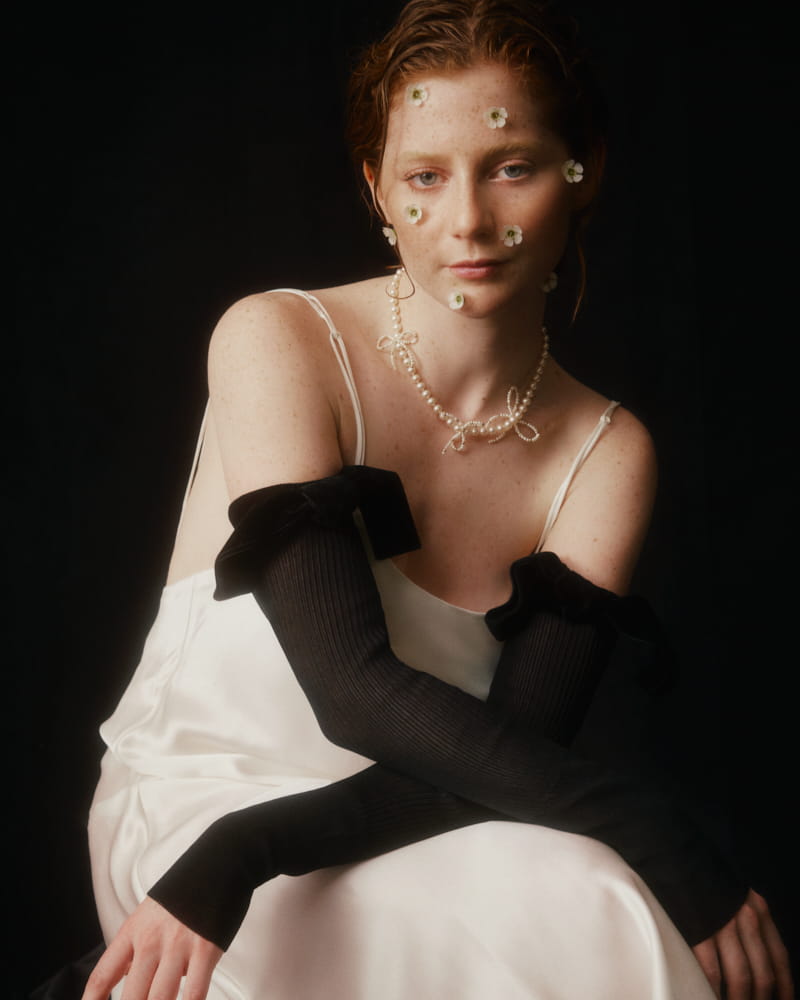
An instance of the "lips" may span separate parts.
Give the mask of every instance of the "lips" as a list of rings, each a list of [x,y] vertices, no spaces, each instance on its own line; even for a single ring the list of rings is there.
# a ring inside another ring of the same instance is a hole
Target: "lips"
[[[450,271],[461,279],[470,280],[478,280],[493,276],[504,262],[498,260],[485,258],[487,259],[475,259],[459,261],[449,266]]]

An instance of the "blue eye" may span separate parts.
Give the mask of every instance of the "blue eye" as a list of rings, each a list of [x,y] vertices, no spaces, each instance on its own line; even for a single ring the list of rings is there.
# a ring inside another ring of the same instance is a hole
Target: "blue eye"
[[[529,168],[523,164],[508,164],[501,168],[508,179],[518,179],[524,176],[529,172]]]
[[[409,179],[412,184],[421,187],[430,187],[436,184],[439,178],[438,174],[432,171],[423,171],[413,175]]]

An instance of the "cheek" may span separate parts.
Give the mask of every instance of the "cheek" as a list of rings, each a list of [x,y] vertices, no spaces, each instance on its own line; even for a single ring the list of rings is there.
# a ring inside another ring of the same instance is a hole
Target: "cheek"
[[[517,223],[523,226],[527,225],[532,239],[540,239],[546,241],[556,240],[560,242],[565,239],[569,231],[571,218],[571,205],[569,193],[556,186],[544,197],[533,197],[520,201],[515,207],[525,221]]]

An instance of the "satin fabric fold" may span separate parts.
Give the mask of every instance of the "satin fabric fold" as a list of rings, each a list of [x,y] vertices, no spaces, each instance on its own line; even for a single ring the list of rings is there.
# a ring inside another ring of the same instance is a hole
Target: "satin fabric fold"
[[[462,1000],[584,1000],[711,1000],[712,994],[691,952],[650,892],[615,853],[587,838],[524,824],[492,822],[439,836],[363,863],[297,877],[280,877],[256,890],[245,921],[215,974],[210,1000],[399,1000],[452,997]],[[368,761],[325,740],[266,619],[248,594],[221,603],[213,600],[214,576],[210,570],[167,587],[134,678],[116,711],[100,730],[109,747],[89,822],[95,892],[103,931],[109,939],[152,884],[209,824],[228,811],[322,785],[366,767]],[[407,661],[432,663],[428,649],[419,648],[392,611],[412,601],[414,616],[423,610],[431,633],[444,632],[440,655],[446,655],[448,628],[461,636],[451,663],[442,662],[443,680],[461,676],[463,688],[486,689],[487,650],[498,649],[481,616],[447,605],[420,590],[395,569],[377,575],[390,629],[403,630]]]

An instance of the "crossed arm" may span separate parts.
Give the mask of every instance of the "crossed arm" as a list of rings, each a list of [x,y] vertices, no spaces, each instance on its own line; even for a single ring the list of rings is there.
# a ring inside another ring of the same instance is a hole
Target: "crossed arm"
[[[325,601],[339,586],[331,577],[320,587],[320,571],[328,572],[328,559],[341,566],[352,564],[356,539],[338,531],[332,534],[334,555],[320,561],[319,534],[302,532],[269,563],[270,568],[254,586],[327,733],[334,739],[382,762],[354,779],[356,811],[363,830],[370,830],[368,798],[403,786],[426,802],[423,825],[415,832],[390,823],[384,828],[386,849],[398,845],[397,835],[415,838],[446,827],[444,816],[457,826],[496,814],[590,832],[594,821],[598,832],[619,817],[619,806],[632,792],[623,778],[605,782],[605,803],[596,797],[598,772],[592,763],[577,760],[540,732],[532,733],[519,724],[521,706],[501,708],[493,698],[487,706],[399,663],[392,658],[372,595],[362,593],[353,610],[355,619],[340,614],[313,639],[324,645],[306,648],[307,635],[296,636],[281,623],[293,619],[298,600],[314,602],[314,614],[324,619]],[[87,989],[86,1000],[99,997],[130,968],[126,997],[146,997],[149,990],[173,996],[183,973],[187,998],[203,997],[221,949],[180,922],[151,899],[145,901],[116,937]],[[667,815],[661,810],[643,817],[645,840],[652,834],[666,884],[671,881],[669,856],[676,854],[702,878],[712,878],[716,863],[693,865],[692,852],[705,853],[688,828],[679,822],[665,835],[655,817]],[[513,662],[519,662],[519,677],[530,676],[524,657],[512,662],[515,642],[508,641],[497,674],[506,678],[507,691],[515,691]],[[330,855],[337,864],[356,849],[354,840],[344,836]],[[410,720],[435,717],[438,724],[424,733],[412,729],[410,746],[406,727]],[[620,853],[639,850],[628,828],[618,829]],[[308,661],[330,664],[333,657],[336,675],[308,668]],[[352,637],[367,641],[366,649],[352,650]],[[395,787],[385,765],[398,769]],[[381,712],[380,726],[368,725]],[[301,871],[297,859],[285,862]],[[394,723],[385,727],[386,711]]]
[[[503,815],[587,833],[610,843],[640,869],[676,919],[698,939],[704,923],[714,929],[738,908],[744,890],[688,826],[658,799],[591,764],[577,759],[554,741],[520,723],[522,719],[564,731],[575,724],[561,704],[548,723],[547,701],[530,695],[544,685],[569,641],[576,678],[572,701],[584,701],[596,681],[608,648],[604,625],[596,613],[581,623],[545,607],[506,641],[489,706],[395,661],[382,634],[380,609],[370,606],[370,595],[347,586],[347,597],[331,606],[328,587],[338,595],[344,582],[336,572],[351,576],[361,543],[354,529],[307,525],[267,560],[274,567],[256,587],[304,685],[334,735],[362,751],[392,755],[392,764],[421,773],[410,776],[377,765],[329,788],[232,814],[213,826],[167,874],[152,893],[201,934],[188,934],[184,924],[166,917],[171,937],[155,944],[158,961],[135,936],[164,922],[148,900],[110,948],[101,972],[114,976],[132,956],[132,976],[173,979],[184,966],[191,977],[186,987],[200,990],[221,952],[207,942],[207,934],[223,944],[242,916],[254,886],[280,871],[293,873],[364,858],[446,829]],[[291,626],[299,600],[311,615],[303,629]],[[762,902],[752,895],[735,919],[745,920]],[[339,648],[341,628],[350,636],[345,656]],[[733,947],[735,922],[724,929],[723,937]],[[767,933],[767,957],[781,944]],[[571,597],[585,608],[586,587]],[[325,678],[316,677],[318,661],[326,663]],[[209,888],[207,899],[197,896],[198,883]]]

